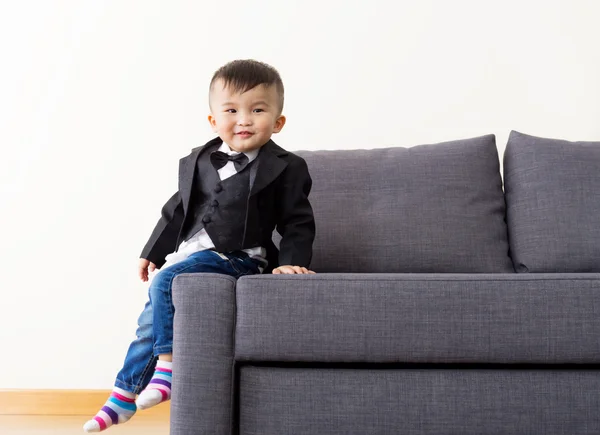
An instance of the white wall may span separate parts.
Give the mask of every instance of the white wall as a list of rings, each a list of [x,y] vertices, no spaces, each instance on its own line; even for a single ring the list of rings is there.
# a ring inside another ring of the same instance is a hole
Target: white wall
[[[341,149],[415,145],[495,133],[501,153],[511,128],[534,135],[580,140],[600,140],[600,32],[597,21],[600,5],[597,1],[484,1],[480,0],[360,1],[150,1],[88,0],[30,2],[5,0],[0,2],[0,210],[0,293],[0,388],[110,388],[134,332],[136,320],[146,298],[146,286],[136,279],[137,258],[159,215],[160,208],[176,187],[178,159],[212,137],[207,124],[207,86],[214,70],[229,60],[252,57],[277,66],[285,82],[287,126],[274,140],[290,149]]]

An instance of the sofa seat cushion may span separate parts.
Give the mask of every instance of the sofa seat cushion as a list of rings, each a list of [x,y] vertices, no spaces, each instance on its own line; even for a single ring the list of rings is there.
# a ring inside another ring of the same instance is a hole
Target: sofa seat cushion
[[[302,151],[296,152],[306,160],[313,180],[313,186],[310,196],[317,227],[312,268],[319,272],[363,272],[372,273],[432,272],[497,273],[514,272],[508,253],[508,240],[505,219],[505,205],[499,168],[499,159],[494,135],[429,145],[366,150]]]
[[[541,138],[512,131],[504,155],[504,165],[508,228],[512,258],[517,272],[600,272],[600,142],[570,142],[563,140]]]
[[[271,275],[242,277],[237,281],[236,294],[235,358],[239,361],[421,363],[600,363],[600,274],[365,274],[317,274],[313,275]]]

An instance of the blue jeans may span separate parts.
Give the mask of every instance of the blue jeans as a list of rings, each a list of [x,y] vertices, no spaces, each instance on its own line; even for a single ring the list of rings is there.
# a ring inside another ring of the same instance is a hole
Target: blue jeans
[[[153,375],[158,355],[172,353],[174,307],[172,303],[172,281],[178,275],[184,273],[216,273],[229,275],[236,278],[247,275],[260,273],[257,262],[241,251],[224,254],[228,259],[224,259],[214,251],[204,250],[193,254],[187,258],[160,271],[154,278],[149,287],[149,299],[138,320],[137,338],[132,342],[126,355],[123,367],[116,377],[115,386],[132,393],[139,394],[149,383]]]

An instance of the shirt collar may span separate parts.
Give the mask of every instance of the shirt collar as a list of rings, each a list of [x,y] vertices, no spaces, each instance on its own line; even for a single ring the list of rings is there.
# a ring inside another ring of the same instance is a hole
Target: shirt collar
[[[221,146],[220,146],[218,150],[226,153],[229,155],[236,155],[240,153],[232,150],[229,147],[224,141]],[[256,149],[256,150],[249,151],[244,153],[248,158],[250,163],[251,162],[258,156],[260,149]]]

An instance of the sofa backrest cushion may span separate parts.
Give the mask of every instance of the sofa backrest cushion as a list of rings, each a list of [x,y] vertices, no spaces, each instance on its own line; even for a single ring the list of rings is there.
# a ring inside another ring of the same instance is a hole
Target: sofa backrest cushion
[[[511,131],[504,156],[504,167],[508,230],[513,262],[517,272],[600,272],[600,142],[571,142],[564,140],[541,138]]]
[[[499,159],[494,136],[488,135],[470,139],[427,145],[366,150],[306,151],[295,152],[306,160],[313,180],[313,187],[309,197],[315,213],[316,231],[312,269],[318,272],[352,272],[361,273],[408,272],[473,273],[514,272],[508,253],[508,241],[505,220],[505,205],[499,168]]]

